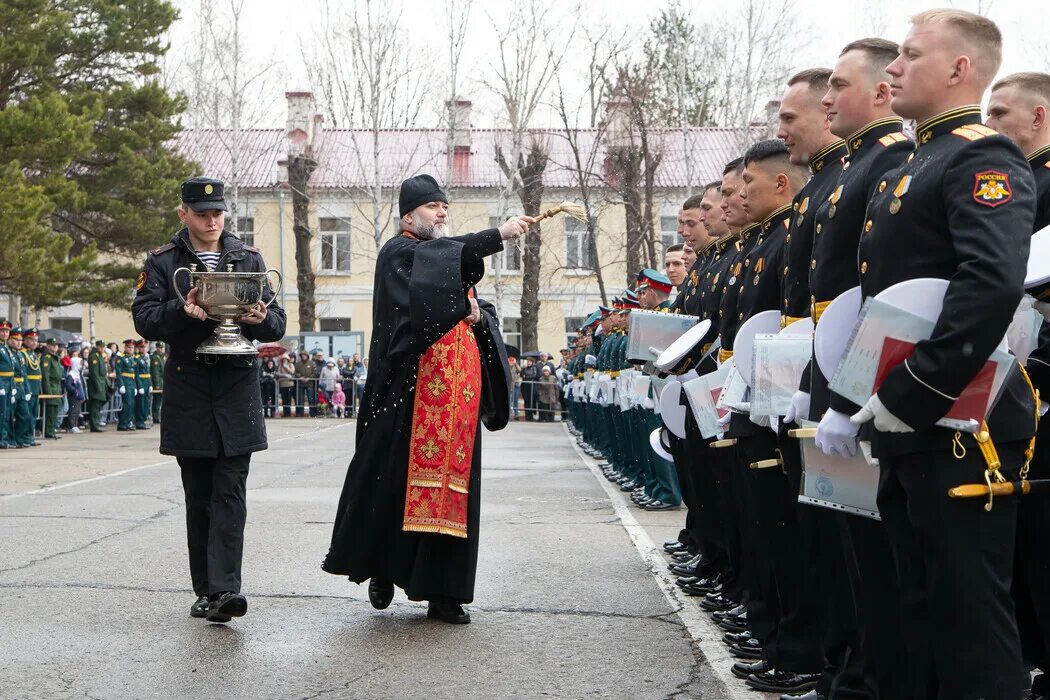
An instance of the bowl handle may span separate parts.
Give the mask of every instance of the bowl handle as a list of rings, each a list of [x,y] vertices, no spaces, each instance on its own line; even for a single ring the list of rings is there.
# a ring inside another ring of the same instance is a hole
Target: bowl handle
[[[177,296],[184,306],[188,303],[186,299],[178,289],[177,279],[180,272],[186,272],[188,276],[192,273],[187,267],[181,267],[176,269],[172,275],[172,280],[174,291]],[[192,286],[192,280],[191,282],[191,288]]]
[[[275,274],[278,278],[278,284],[270,301],[265,304],[267,308],[277,299],[283,285],[283,279],[280,272],[277,269],[271,268],[266,270],[266,275]]]

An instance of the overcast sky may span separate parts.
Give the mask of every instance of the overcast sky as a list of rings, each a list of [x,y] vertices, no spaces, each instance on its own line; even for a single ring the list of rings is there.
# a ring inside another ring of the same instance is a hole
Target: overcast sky
[[[980,9],[997,22],[1004,35],[1003,75],[1020,70],[1050,70],[1050,23],[1047,0],[948,0],[928,2],[901,0],[795,0],[799,30],[796,69],[822,65],[831,67],[842,45],[857,37],[876,35],[900,41],[908,30],[908,16],[926,8],[949,6],[975,11]],[[277,66],[265,82],[265,93],[260,99],[266,103],[267,114],[257,126],[282,126],[284,121],[283,91],[308,87],[299,46],[315,34],[323,0],[247,0],[243,17],[244,35],[249,38],[249,60],[260,66],[272,62]],[[477,78],[492,60],[495,43],[492,28],[494,22],[504,25],[515,0],[475,0],[462,62],[467,76],[459,92],[475,102],[474,126],[494,126],[499,106]],[[557,17],[571,3],[567,0],[549,0],[552,15],[558,22],[596,22],[602,18],[633,33],[642,34],[662,3],[633,0],[583,0],[584,12],[578,17]],[[443,0],[404,0],[405,50],[411,52],[413,45],[430,44],[441,56],[447,49]],[[178,67],[196,50],[196,10],[200,0],[175,0],[183,15],[172,30],[168,68]],[[734,4],[709,0],[685,0],[680,6],[699,23],[708,18],[716,24],[733,20]],[[579,62],[570,62],[562,71],[565,85],[579,84]],[[224,0],[211,0],[216,9],[225,5]],[[540,114],[537,126],[550,117]],[[331,7],[338,7],[341,0],[331,0]],[[440,66],[435,79],[443,80]],[[704,40],[719,41],[716,34]]]

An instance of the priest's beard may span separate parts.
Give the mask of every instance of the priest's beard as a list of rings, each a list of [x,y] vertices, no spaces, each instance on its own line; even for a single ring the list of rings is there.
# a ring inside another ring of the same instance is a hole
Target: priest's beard
[[[416,237],[425,240],[431,240],[441,238],[447,236],[447,224],[442,223],[436,224],[417,224],[413,232]]]

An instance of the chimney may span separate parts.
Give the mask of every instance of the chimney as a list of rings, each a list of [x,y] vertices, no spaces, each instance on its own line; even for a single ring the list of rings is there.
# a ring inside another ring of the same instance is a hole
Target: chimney
[[[453,139],[452,143],[454,152],[470,151],[472,144],[471,120],[472,102],[459,95],[445,102],[446,107],[449,111],[450,121],[450,127],[453,131]]]
[[[285,93],[287,109],[286,136],[288,140],[288,154],[296,154],[313,144],[320,130],[321,115],[317,114],[312,92],[306,91],[290,91]]]
[[[606,102],[603,122],[605,126],[605,133],[604,138],[607,148],[613,150],[623,148],[633,143],[630,112],[630,99],[623,95],[615,95]]]

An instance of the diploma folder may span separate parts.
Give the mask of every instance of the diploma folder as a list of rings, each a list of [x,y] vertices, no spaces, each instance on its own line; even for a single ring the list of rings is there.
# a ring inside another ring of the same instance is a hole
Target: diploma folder
[[[864,303],[844,357],[829,384],[831,389],[856,404],[863,405],[876,392],[889,372],[899,365],[913,353],[916,343],[929,338],[936,323],[874,298],[869,298]],[[947,414],[935,424],[949,429],[976,432],[982,422],[993,409],[1015,360],[1008,352],[997,347],[979,372],[964,389]]]
[[[699,321],[699,317],[695,316],[640,310],[633,310],[630,315],[628,340],[626,351],[626,357],[628,361],[641,364],[654,361],[685,332]]]

